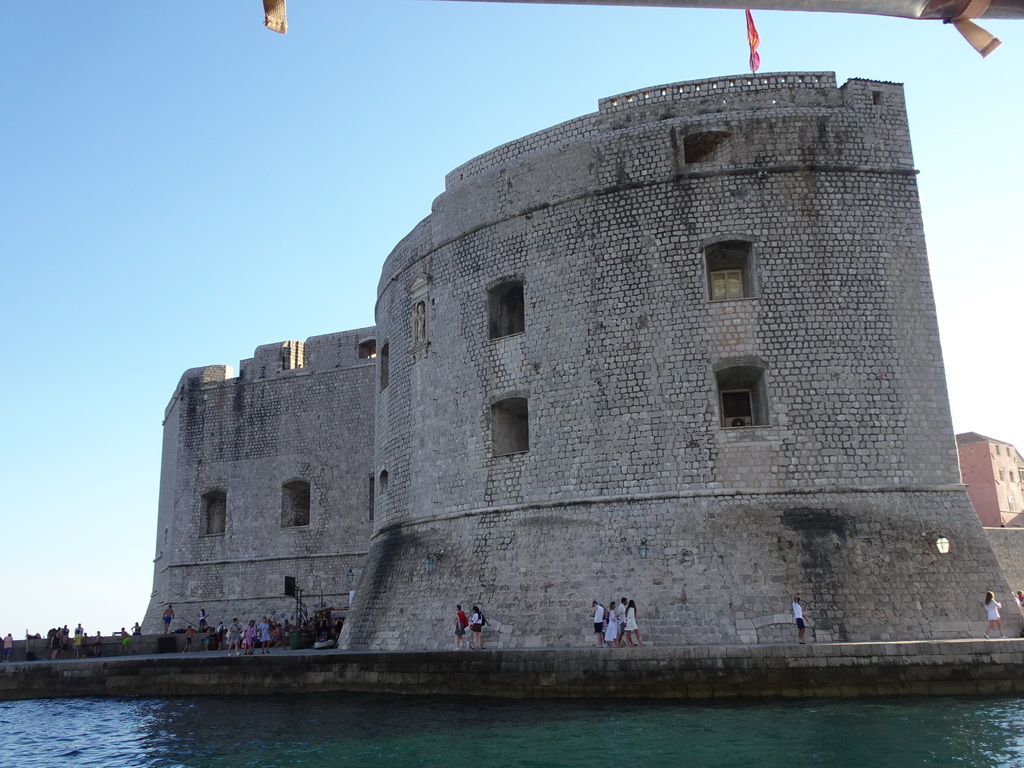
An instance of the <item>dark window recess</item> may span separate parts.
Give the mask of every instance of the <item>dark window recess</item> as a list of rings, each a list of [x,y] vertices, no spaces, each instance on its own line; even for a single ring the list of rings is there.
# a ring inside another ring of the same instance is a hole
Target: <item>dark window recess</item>
[[[311,498],[310,485],[307,481],[299,480],[295,480],[285,483],[282,487],[282,526],[286,527],[303,526],[308,526],[310,521],[310,506]]]
[[[203,495],[203,511],[206,524],[206,534],[224,534],[226,527],[226,492],[218,490],[209,492]]]
[[[529,450],[529,430],[528,403],[525,398],[510,398],[494,404],[491,409],[492,453],[496,456],[525,452]]]
[[[371,359],[376,358],[377,354],[376,347],[376,341],[372,339],[359,343],[358,350],[358,359]]]
[[[523,283],[519,281],[510,281],[498,285],[489,292],[488,299],[488,306],[490,338],[497,338],[525,332],[525,315]]]
[[[389,378],[389,344],[385,343],[381,348],[379,354],[380,380],[380,389],[383,390],[388,386]]]
[[[716,159],[721,149],[730,138],[731,134],[727,132],[712,131],[689,135],[684,140],[684,162],[687,164],[707,162]]]

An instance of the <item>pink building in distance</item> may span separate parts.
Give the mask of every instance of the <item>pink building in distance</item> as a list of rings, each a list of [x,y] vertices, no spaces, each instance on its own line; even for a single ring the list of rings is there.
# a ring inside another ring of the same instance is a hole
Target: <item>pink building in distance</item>
[[[968,494],[983,527],[1024,527],[1024,459],[1013,445],[973,432],[969,432],[956,435],[962,482],[968,486]]]

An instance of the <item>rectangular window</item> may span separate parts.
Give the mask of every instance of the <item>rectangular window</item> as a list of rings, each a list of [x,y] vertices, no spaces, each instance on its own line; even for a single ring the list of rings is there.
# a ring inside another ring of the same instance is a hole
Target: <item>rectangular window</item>
[[[711,284],[711,299],[715,301],[740,298],[744,297],[743,284],[743,271],[738,270],[724,270],[712,272],[710,276]]]
[[[753,399],[751,390],[731,390],[721,392],[721,401],[723,418],[725,427],[745,427],[753,425]]]
[[[999,477],[1000,481],[1004,481],[1005,479],[1005,474],[1004,470],[1000,469],[999,472]]]

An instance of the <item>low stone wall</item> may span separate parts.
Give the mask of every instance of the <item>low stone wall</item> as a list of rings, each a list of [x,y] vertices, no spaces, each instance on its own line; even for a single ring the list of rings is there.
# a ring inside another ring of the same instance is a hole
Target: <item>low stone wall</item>
[[[0,665],[0,700],[110,696],[176,696],[263,693],[377,692],[534,698],[600,697],[701,699],[739,697],[845,697],[906,694],[953,694],[1024,693],[1024,639],[920,642],[749,646],[700,646],[668,648],[404,653],[325,651],[277,651],[267,656],[229,657],[220,653],[179,654]]]
[[[984,528],[1005,577],[1012,590],[1024,589],[1024,528]],[[1011,596],[997,594],[997,599],[1003,603],[1005,615],[1007,601]]]
[[[169,633],[162,635],[131,635],[128,646],[123,646],[120,637],[102,636],[99,652],[99,658],[118,658],[180,651],[185,647],[184,633]],[[49,640],[38,639],[14,640],[11,660],[15,662],[31,660],[50,660]],[[94,638],[90,636],[80,650],[81,660],[93,658],[96,654]],[[204,650],[206,634],[196,634],[192,644],[196,650]],[[68,660],[73,660],[73,645],[69,645],[67,654]]]

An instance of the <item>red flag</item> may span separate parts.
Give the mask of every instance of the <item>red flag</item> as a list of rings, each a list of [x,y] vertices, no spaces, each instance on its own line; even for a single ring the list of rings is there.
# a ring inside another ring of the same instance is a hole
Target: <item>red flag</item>
[[[759,45],[760,39],[752,17],[751,11],[747,8],[746,13],[747,37],[750,48],[750,56],[749,63],[751,71],[755,72],[759,69],[760,63],[760,57],[757,51]]]

